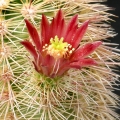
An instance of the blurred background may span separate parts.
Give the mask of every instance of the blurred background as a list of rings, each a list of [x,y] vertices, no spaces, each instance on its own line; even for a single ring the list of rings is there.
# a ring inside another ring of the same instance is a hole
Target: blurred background
[[[118,34],[118,35],[111,39],[113,41],[111,42],[119,43],[120,44],[120,0],[107,0],[107,2],[105,2],[106,5],[113,8],[113,10],[109,11],[111,13],[119,17],[113,17],[113,19],[117,22],[111,22],[112,27],[113,27]],[[119,46],[120,49],[120,45]]]
[[[115,22],[111,22],[111,26],[115,29],[115,31],[117,34],[118,35],[113,38],[109,38],[112,40],[110,41],[116,43],[120,44],[120,0],[107,0],[107,2],[105,2],[106,5],[113,8],[113,10],[109,11],[111,13],[117,16],[118,17],[113,17],[111,18],[115,20]],[[114,90],[116,91],[114,92],[120,96],[120,90]],[[117,111],[120,115],[120,105],[119,108]],[[120,74],[120,67],[118,68],[119,72],[119,76]],[[116,87],[120,89],[120,85],[119,86]],[[120,50],[120,45],[118,47]],[[120,78],[119,80],[120,82]],[[119,85],[120,83],[119,81]]]

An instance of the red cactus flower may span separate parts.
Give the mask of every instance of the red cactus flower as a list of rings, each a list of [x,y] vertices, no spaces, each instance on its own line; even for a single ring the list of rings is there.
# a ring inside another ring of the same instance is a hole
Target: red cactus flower
[[[25,20],[28,31],[32,39],[33,43],[33,44],[27,40],[21,42],[34,58],[34,59],[33,63],[36,71],[45,75],[51,77],[61,76],[63,73],[71,68],[75,68],[79,69],[82,67],[92,65],[96,65],[96,61],[90,58],[87,58],[87,56],[91,54],[102,42],[101,41],[97,41],[92,43],[88,43],[81,47],[80,46],[79,44],[82,39],[82,38],[84,35],[88,26],[89,21],[84,22],[80,27],[78,27],[77,18],[78,20],[78,15],[73,16],[72,18],[66,26],[65,22],[65,18],[64,20],[63,15],[62,10],[59,10],[55,18],[54,17],[51,23],[49,23],[45,15],[42,15],[41,28],[41,34],[39,34],[34,26],[27,20]]]

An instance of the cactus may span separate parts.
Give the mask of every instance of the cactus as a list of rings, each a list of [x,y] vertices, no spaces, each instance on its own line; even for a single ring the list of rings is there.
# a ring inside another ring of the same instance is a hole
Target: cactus
[[[116,85],[120,75],[115,72],[120,64],[120,51],[117,47],[117,43],[112,43],[108,41],[110,37],[114,37],[116,34],[109,24],[112,20],[109,16],[115,16],[107,12],[110,8],[102,4],[103,1],[99,0],[1,0],[0,5],[0,120],[114,120],[119,119],[119,115],[115,111],[118,105],[119,98],[120,97],[113,93],[116,88],[112,86]]]

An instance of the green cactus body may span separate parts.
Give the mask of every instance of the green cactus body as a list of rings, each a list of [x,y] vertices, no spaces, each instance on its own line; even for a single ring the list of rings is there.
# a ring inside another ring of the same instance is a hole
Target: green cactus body
[[[114,110],[117,108],[119,97],[111,91],[117,88],[112,87],[117,84],[116,81],[118,81],[119,75],[113,72],[120,64],[120,50],[115,47],[118,45],[105,40],[116,35],[110,26],[110,25],[105,22],[111,21],[110,16],[115,16],[107,12],[110,8],[100,4],[101,0],[36,0],[2,0],[0,4],[0,120],[115,120],[120,118]]]

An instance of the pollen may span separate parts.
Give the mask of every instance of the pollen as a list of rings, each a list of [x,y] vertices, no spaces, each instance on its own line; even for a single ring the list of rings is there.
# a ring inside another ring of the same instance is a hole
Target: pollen
[[[55,59],[66,58],[74,51],[74,48],[72,48],[72,45],[71,45],[66,42],[64,42],[64,38],[63,37],[59,39],[57,35],[55,37],[50,39],[50,44],[49,45],[47,44],[46,43],[43,47],[43,51],[47,51],[47,55],[48,53],[49,55],[54,57]]]

